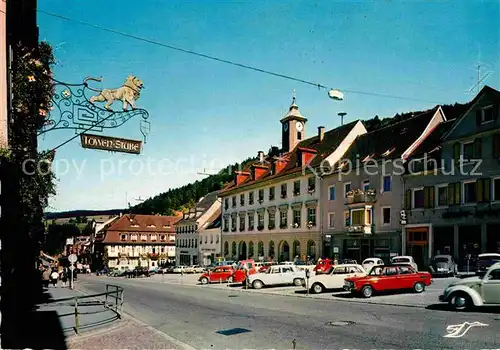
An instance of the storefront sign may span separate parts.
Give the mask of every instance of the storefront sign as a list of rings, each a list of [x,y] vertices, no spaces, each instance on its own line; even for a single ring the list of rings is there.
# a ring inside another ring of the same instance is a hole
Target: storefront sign
[[[142,143],[142,141],[133,140],[110,137],[98,135],[82,134],[81,137],[81,143],[83,148],[103,150],[117,152],[129,153],[136,154],[140,154]]]

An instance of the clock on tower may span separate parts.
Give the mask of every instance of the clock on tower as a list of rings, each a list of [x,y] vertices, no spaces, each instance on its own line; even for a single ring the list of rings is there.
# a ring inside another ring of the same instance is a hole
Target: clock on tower
[[[305,126],[307,119],[301,115],[298,107],[295,102],[295,96],[287,114],[281,119],[282,127],[282,152],[289,152],[295,148],[298,143],[305,139]]]

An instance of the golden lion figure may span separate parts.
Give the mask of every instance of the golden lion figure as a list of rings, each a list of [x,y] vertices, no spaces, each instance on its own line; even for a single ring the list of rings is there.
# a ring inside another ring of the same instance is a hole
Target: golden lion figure
[[[132,75],[129,75],[125,82],[120,88],[114,89],[107,89],[99,90],[91,88],[87,86],[90,89],[94,91],[99,92],[99,94],[90,98],[90,103],[99,102],[107,102],[104,107],[104,108],[112,112],[111,106],[113,102],[117,100],[122,101],[123,105],[123,110],[127,112],[129,104],[133,109],[136,109],[136,100],[138,100],[140,96],[141,91],[144,87],[143,81]],[[89,80],[100,81],[103,79],[90,78],[86,78],[85,81]]]

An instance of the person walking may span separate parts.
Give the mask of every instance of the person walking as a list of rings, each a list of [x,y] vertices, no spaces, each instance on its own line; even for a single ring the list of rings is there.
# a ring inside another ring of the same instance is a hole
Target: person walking
[[[50,276],[52,283],[54,287],[57,287],[57,285],[59,277],[59,273],[55,270],[54,269]]]
[[[65,288],[67,286],[67,282],[68,276],[67,270],[68,269],[64,268],[61,274],[62,287]]]
[[[50,274],[51,274],[49,269],[47,268],[43,271],[42,276],[43,284],[45,288],[47,288],[49,287],[50,279]]]

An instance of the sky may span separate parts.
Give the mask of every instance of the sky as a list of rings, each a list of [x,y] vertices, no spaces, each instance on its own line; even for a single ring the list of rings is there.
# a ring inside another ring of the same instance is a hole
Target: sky
[[[500,90],[500,1],[469,1],[439,2],[417,1],[266,1],[252,2],[210,1],[114,0],[104,6],[101,0],[38,0],[38,9],[178,47],[317,83],[344,91],[344,102],[328,99],[327,90],[168,49],[38,12],[40,38],[53,46],[57,62],[54,68],[54,78],[60,81],[78,84],[87,76],[103,77],[103,82],[94,84],[97,89],[120,87],[131,73],[143,80],[145,87],[136,105],[148,111],[151,129],[140,155],[125,154],[83,149],[78,138],[57,150],[53,168],[56,174],[57,195],[50,200],[49,211],[123,208],[155,195],[203,178],[198,172],[215,173],[228,164],[256,155],[259,150],[267,151],[271,145],[280,146],[281,130],[280,120],[288,110],[294,90],[301,113],[307,118],[306,137],[314,136],[321,124],[329,130],[340,125],[338,112],[347,112],[344,122],[431,108],[436,105],[470,101],[475,95],[468,90],[477,83],[477,64],[483,65],[482,74],[491,73],[484,83]],[[121,127],[106,131],[103,135],[142,140],[139,119],[132,119]],[[39,139],[39,149],[51,149],[76,134],[73,130],[60,130],[47,133]],[[369,94],[380,94],[407,98],[388,98]]]

